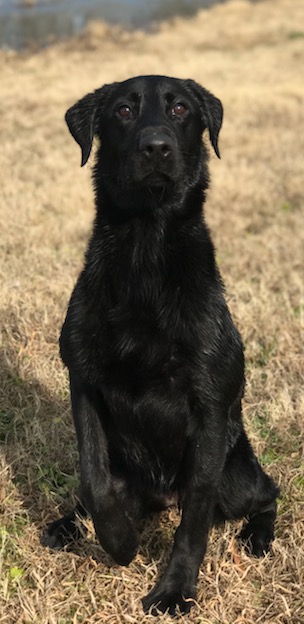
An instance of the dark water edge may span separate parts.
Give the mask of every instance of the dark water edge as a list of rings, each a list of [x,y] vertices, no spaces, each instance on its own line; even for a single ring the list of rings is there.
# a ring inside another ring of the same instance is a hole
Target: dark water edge
[[[216,4],[222,4],[228,0],[0,0],[0,47],[21,50],[32,45],[45,46],[57,39],[65,38],[82,32],[88,22],[95,19],[100,19],[113,24],[121,24],[127,28],[149,28],[153,23],[162,21],[176,15],[190,16],[202,8],[208,8]]]

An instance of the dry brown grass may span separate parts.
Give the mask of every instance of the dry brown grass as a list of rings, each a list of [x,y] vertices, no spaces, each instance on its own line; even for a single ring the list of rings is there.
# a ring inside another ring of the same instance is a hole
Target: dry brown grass
[[[66,374],[59,359],[57,340],[72,286],[79,270],[94,213],[89,169],[78,170],[80,154],[63,124],[63,112],[80,96],[102,84],[142,73],[163,73],[196,79],[224,100],[225,120],[220,142],[222,161],[211,158],[212,181],[206,212],[217,245],[218,259],[226,284],[231,308],[246,343],[247,387],[244,409],[247,427],[260,459],[282,488],[273,554],[261,562],[248,558],[233,540],[238,527],[227,525],[223,531],[213,531],[199,578],[197,607],[178,621],[200,624],[304,624],[303,587],[303,474],[302,469],[303,411],[304,225],[303,221],[304,129],[304,1],[275,0],[254,5],[239,1],[226,4],[187,20],[177,19],[148,35],[139,32],[134,35],[100,24],[92,25],[83,36],[35,54],[1,53],[0,177],[1,181],[1,318],[2,322],[0,435],[3,445],[0,492],[1,518],[1,595],[0,622],[50,624],[154,622],[152,616],[143,616],[139,599],[150,588],[166,557],[178,517],[174,509],[153,520],[144,530],[141,551],[129,568],[111,567],[109,559],[98,546],[91,531],[75,553],[52,553],[40,547],[39,536],[45,524],[72,504],[77,487],[77,452],[70,414]]]

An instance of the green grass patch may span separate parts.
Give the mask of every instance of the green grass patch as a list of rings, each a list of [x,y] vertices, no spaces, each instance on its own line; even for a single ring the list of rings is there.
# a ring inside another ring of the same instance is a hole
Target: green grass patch
[[[298,475],[293,479],[292,484],[293,488],[295,488],[298,492],[304,499],[304,468],[302,465],[302,469],[303,473]]]
[[[284,455],[283,455],[276,449],[272,447],[267,447],[260,457],[262,465],[267,466],[268,466],[279,460],[284,459]]]
[[[299,39],[303,39],[304,37],[304,30],[296,30],[294,31],[290,31],[288,35],[288,39],[292,40]]]
[[[24,573],[24,569],[16,566],[14,566],[10,568],[9,573],[10,578],[14,581],[21,579]]]
[[[260,343],[260,351],[255,363],[256,363],[256,365],[263,368],[267,365],[271,358],[275,355],[276,351],[276,344],[274,340],[268,343]]]
[[[72,491],[73,491],[79,486],[79,480],[76,473],[70,474],[65,473],[60,470],[57,462],[53,464],[46,464],[38,466],[39,476],[37,485],[41,491],[48,496],[52,493],[59,495],[64,498],[68,497]]]
[[[304,307],[301,305],[294,307],[294,313],[296,317],[300,319],[304,314]]]
[[[288,437],[284,438],[277,428],[272,425],[270,416],[267,410],[264,410],[253,417],[251,421],[253,429],[263,441],[265,439],[265,448],[260,457],[262,465],[267,466],[279,461],[284,462],[286,458],[290,458],[291,453],[298,450],[299,440],[299,434],[298,430],[290,429]],[[297,457],[294,461],[298,461]]]
[[[281,209],[285,212],[291,212],[294,208],[294,207],[291,202],[286,201],[282,203]]]
[[[6,524],[4,520],[0,525],[0,550],[1,556],[7,563],[11,562],[15,562],[19,555],[18,554],[17,538],[22,536],[24,532],[24,529],[28,526],[29,522],[27,515],[16,515],[11,523]]]
[[[15,435],[17,430],[20,430],[22,424],[20,419],[16,418],[16,416],[14,412],[10,410],[0,410],[0,443],[7,444]]]

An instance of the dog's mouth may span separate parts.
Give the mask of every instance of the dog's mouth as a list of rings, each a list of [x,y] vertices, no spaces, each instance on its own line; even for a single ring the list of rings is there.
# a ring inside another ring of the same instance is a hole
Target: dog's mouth
[[[174,182],[171,176],[166,173],[158,171],[154,171],[149,173],[142,178],[141,183],[145,186],[151,189],[162,189],[169,186]]]
[[[170,195],[178,180],[178,173],[176,164],[172,162],[165,165],[164,163],[143,163],[137,160],[135,160],[129,170],[129,174],[126,186],[134,194],[135,194],[138,200],[142,197],[148,198],[153,195],[164,199]]]
[[[134,182],[137,188],[153,190],[156,189],[170,189],[170,187],[176,183],[177,178],[175,168],[174,166],[168,167],[155,166],[151,167],[139,167],[135,169]]]

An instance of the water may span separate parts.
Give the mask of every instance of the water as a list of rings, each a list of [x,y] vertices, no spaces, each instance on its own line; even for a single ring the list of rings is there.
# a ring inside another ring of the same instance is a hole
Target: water
[[[207,8],[214,4],[222,3],[227,0],[0,0],[0,47],[6,47],[20,49],[26,47],[34,42],[40,46],[46,45],[55,38],[61,38],[80,33],[91,19],[101,19],[111,23],[120,23],[129,28],[140,27],[147,27],[152,23],[177,15],[191,15],[201,8]]]

